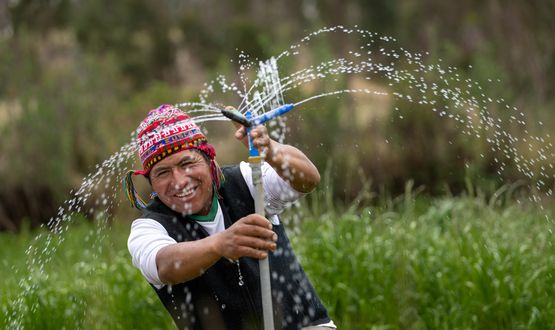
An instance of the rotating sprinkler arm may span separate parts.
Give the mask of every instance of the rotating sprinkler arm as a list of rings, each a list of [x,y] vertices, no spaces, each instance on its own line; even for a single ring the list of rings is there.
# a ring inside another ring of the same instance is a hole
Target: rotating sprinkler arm
[[[259,125],[263,124],[268,121],[272,119],[280,116],[292,110],[295,106],[295,104],[286,104],[261,115],[254,118],[248,118],[236,110],[229,110],[225,109],[221,111],[224,116],[248,128]]]
[[[246,117],[238,111],[234,109],[230,110],[226,109],[222,109],[221,112],[224,116],[231,120],[240,124],[247,128],[253,127],[252,126],[252,122]]]
[[[260,125],[272,119],[280,116],[292,110],[295,106],[294,104],[286,104],[284,105],[279,107],[261,115],[251,120],[254,126]]]

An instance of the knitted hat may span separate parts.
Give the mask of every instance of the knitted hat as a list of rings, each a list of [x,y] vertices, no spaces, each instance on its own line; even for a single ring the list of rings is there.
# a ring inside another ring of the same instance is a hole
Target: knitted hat
[[[214,147],[208,143],[206,136],[202,133],[200,129],[188,115],[172,105],[164,104],[150,111],[147,116],[140,124],[137,130],[138,132],[137,140],[139,155],[144,170],[130,170],[125,177],[124,186],[128,198],[133,206],[139,209],[146,207],[146,203],[141,198],[133,186],[132,175],[141,175],[148,177],[150,171],[156,163],[169,156],[178,152],[190,149],[197,149],[204,153],[210,160],[210,166],[213,182],[217,192],[223,180],[223,175],[220,168],[215,159],[216,153]]]

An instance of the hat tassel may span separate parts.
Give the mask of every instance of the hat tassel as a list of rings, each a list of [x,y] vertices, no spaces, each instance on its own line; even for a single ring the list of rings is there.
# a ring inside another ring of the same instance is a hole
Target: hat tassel
[[[214,159],[210,161],[210,166],[213,182],[213,183],[216,189],[215,190],[217,194],[219,199],[223,198],[219,195],[219,190],[224,182],[225,181],[225,177],[218,163],[217,163],[215,159]]]
[[[127,197],[130,202],[132,207],[134,207],[138,209],[143,209],[147,206],[145,202],[140,196],[136,190],[133,183],[132,176],[135,175],[135,171],[131,170],[129,171],[128,171],[124,179],[124,190],[126,191]]]

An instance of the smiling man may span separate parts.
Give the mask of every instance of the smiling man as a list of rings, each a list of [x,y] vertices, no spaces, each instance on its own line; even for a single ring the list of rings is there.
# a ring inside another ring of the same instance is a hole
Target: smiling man
[[[125,187],[132,204],[143,212],[141,217],[133,222],[128,243],[133,262],[153,288],[179,328],[184,329],[258,329],[262,328],[258,259],[269,258],[270,263],[275,329],[336,329],[315,291],[297,260],[278,216],[286,206],[314,188],[321,180],[318,171],[309,159],[297,148],[279,143],[269,138],[264,126],[251,129],[252,143],[267,157],[262,169],[267,219],[254,213],[253,188],[250,167],[247,163],[220,168],[215,159],[216,153],[200,129],[187,114],[170,105],[163,105],[149,112],[139,126],[137,142],[143,169],[129,172],[125,180]],[[148,205],[142,201],[133,186],[132,175],[142,175],[148,179],[153,191],[152,198]],[[240,127],[234,136],[246,144],[245,128]]]

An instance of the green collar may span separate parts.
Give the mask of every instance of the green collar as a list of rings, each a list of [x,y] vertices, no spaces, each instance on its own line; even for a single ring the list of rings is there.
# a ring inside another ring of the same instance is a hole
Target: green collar
[[[216,192],[214,190],[211,208],[208,214],[206,215],[189,215],[190,218],[198,222],[210,222],[214,221],[215,218],[217,213],[218,207],[218,201]]]

